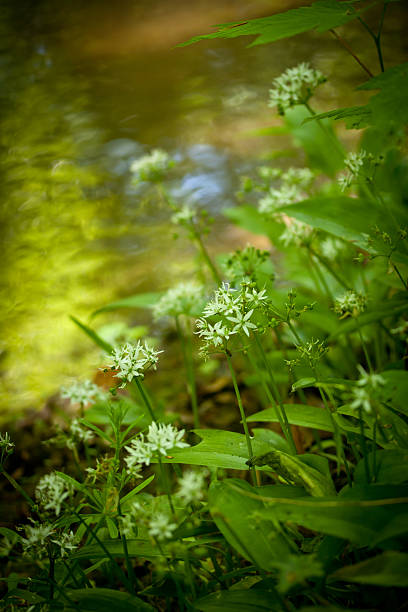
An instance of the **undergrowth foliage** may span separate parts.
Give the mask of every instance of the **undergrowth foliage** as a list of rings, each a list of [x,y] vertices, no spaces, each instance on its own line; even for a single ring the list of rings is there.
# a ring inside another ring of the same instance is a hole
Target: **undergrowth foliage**
[[[185,431],[159,401],[155,381],[165,349],[152,337],[111,345],[91,327],[72,319],[104,352],[99,365],[112,387],[109,391],[87,380],[64,387],[60,394],[77,414],[66,429],[61,428],[48,443],[67,446],[72,457],[72,471],[53,471],[41,477],[31,498],[8,471],[9,458],[16,448],[8,433],[0,434],[1,473],[24,498],[30,510],[29,520],[15,530],[0,528],[2,557],[7,557],[3,609],[58,610],[196,610],[209,611],[402,609],[408,578],[408,411],[407,407],[408,275],[407,210],[406,110],[393,114],[392,108],[407,109],[407,64],[385,69],[380,36],[389,3],[322,0],[312,5],[243,24],[227,24],[205,38],[257,35],[256,45],[310,30],[332,31],[344,46],[336,27],[358,19],[378,51],[378,76],[353,53],[369,78],[360,88],[380,91],[364,106],[319,113],[313,102],[316,87],[323,87],[328,77],[305,62],[274,79],[268,100],[289,130],[302,126],[296,140],[304,142],[307,167],[261,165],[253,176],[243,177],[237,206],[224,213],[238,225],[269,238],[272,251],[249,246],[213,260],[205,244],[212,220],[205,211],[176,200],[167,185],[178,164],[164,151],[156,150],[132,163],[130,177],[164,203],[178,233],[195,244],[200,265],[208,270],[157,295],[135,296],[122,301],[124,307],[152,307],[152,323],[174,328],[181,367],[174,376],[185,375],[195,434]],[[197,376],[209,363],[227,370],[236,398],[236,410],[242,433],[202,428]],[[364,129],[359,150],[346,152],[329,118]],[[256,395],[259,411],[248,415],[242,395],[244,384]],[[376,31],[364,20],[370,5],[381,6]],[[109,312],[122,306],[117,302],[96,312]],[[280,273],[275,273],[271,254]]]

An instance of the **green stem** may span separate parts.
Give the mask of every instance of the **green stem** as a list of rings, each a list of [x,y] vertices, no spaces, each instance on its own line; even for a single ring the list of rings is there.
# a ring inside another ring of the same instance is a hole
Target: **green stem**
[[[360,405],[359,410],[359,415],[360,437],[360,442],[363,456],[364,466],[365,471],[366,483],[369,484],[370,482],[370,473],[368,460],[367,447],[364,432],[364,422],[362,416],[362,409]]]
[[[393,267],[395,271],[403,285],[405,290],[408,290],[408,282],[404,281],[404,280],[396,264],[392,263],[392,267]]]
[[[286,321],[291,331],[294,336],[296,341],[299,343],[301,343],[301,339],[290,320],[289,318],[287,321]]]
[[[319,280],[324,289],[325,292],[329,300],[333,301],[333,296],[321,271],[317,263],[317,262],[314,261],[313,257],[308,248],[309,254],[309,258],[311,263],[312,269],[314,269]]]
[[[142,383],[139,378],[140,377],[134,377],[133,380],[135,383],[139,391],[145,405],[147,409],[152,420],[152,421],[157,422],[157,420],[154,414],[152,406]]]
[[[276,402],[279,406],[279,409],[281,413],[283,422],[284,422],[283,432],[287,441],[291,448],[293,453],[297,455],[297,451],[290,426],[283,403],[281,397],[278,386],[276,383],[274,376],[267,357],[260,341],[257,334],[254,334],[255,340],[260,354],[267,371],[271,384],[272,389],[274,393]],[[278,413],[277,406],[275,411]]]
[[[347,42],[333,29],[330,29],[330,31],[335,37],[338,41],[347,51],[355,60],[369,76],[371,79],[374,75],[372,73],[369,69],[354,52]]]
[[[128,550],[126,535],[119,530],[119,533],[121,538],[125,560],[128,576],[129,581],[131,589],[131,593],[134,594],[136,593],[134,585],[135,581],[136,583],[136,578],[133,567],[131,563]],[[118,512],[119,516],[123,516],[121,510],[120,501],[119,499],[118,508]]]
[[[172,514],[175,515],[175,511],[172,499],[170,487],[170,484],[167,477],[162,461],[160,452],[157,453],[159,467],[160,469],[164,487],[169,504]]]
[[[24,490],[10,474],[5,470],[3,466],[0,465],[0,473],[3,473],[6,478],[10,483],[25,499],[33,510],[36,511],[36,504]]]
[[[337,281],[340,285],[342,285],[345,289],[350,290],[351,288],[347,282],[341,277],[339,273],[336,272],[325,258],[321,256],[318,252],[314,251],[311,247],[309,247],[311,254],[315,256],[319,261],[327,270]]]
[[[178,315],[175,318],[177,332],[179,337],[187,380],[187,385],[192,407],[194,424],[194,428],[199,428],[199,423],[198,404],[195,379],[194,372],[191,340],[189,336],[186,337],[183,332]]]
[[[345,153],[339,141],[333,132],[327,128],[325,124],[318,118],[316,120],[320,128],[328,139],[332,142],[340,155],[344,160]],[[315,117],[316,113],[306,101],[302,103],[309,112],[311,116]]]
[[[373,369],[371,360],[368,352],[367,347],[362,334],[360,325],[358,319],[358,317],[355,317],[356,325],[357,330],[360,338],[360,341],[362,345],[367,365],[371,374],[373,373]]]
[[[253,453],[251,440],[247,424],[246,417],[241,398],[234,369],[232,364],[230,355],[226,352],[226,357],[232,380],[238,404],[246,440],[249,460],[253,460]],[[250,471],[254,486],[256,486],[256,476],[253,468],[251,465]]]
[[[205,261],[213,277],[213,278],[217,285],[220,285],[222,281],[217,269],[212,261],[204,244],[201,237],[197,231],[194,231],[194,238]]]

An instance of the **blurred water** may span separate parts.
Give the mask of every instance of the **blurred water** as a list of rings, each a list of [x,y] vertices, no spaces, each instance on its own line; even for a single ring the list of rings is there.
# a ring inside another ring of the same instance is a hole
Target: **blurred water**
[[[330,80],[319,93],[318,106],[323,109],[361,102],[353,87],[366,79],[360,69],[329,35],[307,34],[269,46],[246,48],[248,40],[211,41],[185,48],[173,48],[177,43],[210,29],[210,24],[256,17],[304,3],[232,0],[187,2],[170,0],[109,2],[105,0],[8,1],[0,5],[1,204],[0,208],[3,249],[1,312],[1,401],[5,412],[40,403],[69,376],[90,375],[98,357],[68,319],[69,312],[84,320],[98,306],[133,293],[163,288],[191,273],[190,245],[173,239],[168,210],[130,184],[129,167],[133,160],[157,146],[166,149],[178,162],[179,171],[169,186],[173,196],[207,208],[218,218],[209,247],[216,253],[243,240],[220,216],[221,209],[232,204],[240,173],[248,172],[260,157],[291,145],[286,136],[259,137],[255,131],[279,122],[266,104],[271,80],[286,68],[306,59],[326,73]],[[385,47],[392,64],[405,55],[407,43],[403,35],[406,12],[400,6],[386,24]],[[374,53],[356,25],[347,35],[365,61],[374,66]],[[146,321],[142,314],[135,314],[132,322]]]

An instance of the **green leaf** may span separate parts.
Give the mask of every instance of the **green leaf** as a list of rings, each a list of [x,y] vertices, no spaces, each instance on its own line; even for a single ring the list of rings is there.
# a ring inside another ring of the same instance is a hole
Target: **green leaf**
[[[395,519],[395,515],[408,517],[408,488],[377,485],[372,485],[364,487],[356,485],[351,489],[344,490],[339,497],[293,499],[267,504],[268,508],[259,512],[261,516],[285,522],[291,522],[317,532],[348,540],[359,546],[372,546],[379,532]]]
[[[331,574],[330,579],[361,584],[367,584],[386,587],[408,587],[408,554],[395,551],[386,551],[380,555],[351,566],[344,567]]]
[[[289,549],[286,540],[277,530],[273,522],[256,520],[255,516],[265,508],[263,500],[257,499],[258,491],[261,495],[262,488],[255,488],[245,481],[236,479],[227,479],[221,482],[217,481],[212,482],[209,489],[208,502],[212,517],[218,528],[232,547],[236,549],[244,558],[265,570],[273,569],[273,560],[281,559],[289,554]],[[245,491],[250,495],[244,495]]]
[[[292,484],[303,487],[312,496],[325,496],[335,494],[335,489],[330,477],[323,473],[319,470],[303,462],[299,456],[294,457],[286,453],[276,450],[271,450],[263,455],[254,457],[248,464],[256,466],[270,466],[273,470],[287,481]]]
[[[221,24],[217,25],[218,31],[208,34],[196,36],[177,46],[185,46],[204,39],[227,38],[233,38],[241,36],[258,36],[249,46],[269,43],[283,38],[287,38],[311,30],[322,32],[338,27],[356,18],[362,11],[357,12],[353,8],[354,2],[350,1],[339,2],[335,0],[319,0],[310,6],[302,7],[266,17],[245,21]]]
[[[277,210],[306,223],[315,228],[323,230],[348,241],[352,241],[360,247],[367,249],[367,245],[364,236],[369,228],[367,216],[367,211],[370,211],[369,225],[373,227],[381,218],[382,214],[378,207],[370,201],[366,200],[340,196],[319,196],[296,203],[280,207]]]
[[[246,462],[249,458],[245,435],[221,430],[192,430],[203,440],[197,445],[192,447],[180,449],[176,449],[170,452],[168,456],[162,456],[162,463],[183,463],[194,465],[201,465],[211,467],[216,467],[243,470],[248,470],[248,466]],[[269,451],[270,447],[267,443],[259,441],[255,439],[252,443],[253,452],[258,454]],[[158,459],[153,457],[151,461],[155,463]]]
[[[296,391],[297,389],[301,389],[309,387],[314,386],[317,381],[316,378],[312,377],[308,377],[306,378],[302,378],[293,383],[292,387],[292,391]]]
[[[145,480],[128,493],[120,500],[122,508],[123,510],[123,505],[130,501],[133,497],[135,495],[138,493],[151,483],[155,477],[156,476],[152,475]]]
[[[333,425],[329,415],[324,409],[314,406],[305,405],[285,404],[284,406],[287,417],[290,424],[320,430],[333,432]],[[247,422],[279,422],[274,406],[269,408],[254,414],[247,418]]]
[[[282,232],[283,228],[282,224],[273,220],[265,219],[265,216],[252,206],[243,205],[235,207],[223,209],[223,214],[229,219],[239,226],[255,234],[267,235],[272,242],[274,242]]]
[[[289,454],[291,453],[290,447],[286,439],[281,435],[269,429],[261,428],[255,428],[251,430],[256,441],[265,443],[278,450],[280,450]]]
[[[395,409],[403,414],[408,416],[408,407],[406,399],[408,396],[408,371],[404,370],[388,370],[380,373],[382,377],[386,382],[384,390],[384,395],[389,399],[390,403]],[[408,309],[408,303],[407,305],[407,311]]]
[[[400,484],[408,481],[408,451],[398,450],[377,450],[375,454],[375,471],[377,483]],[[360,460],[355,469],[354,474],[354,479],[356,483],[364,484],[365,480],[365,474],[364,461]],[[374,452],[369,452],[367,457],[371,473],[373,472],[374,464]]]
[[[113,347],[99,336],[96,332],[73,316],[70,316],[70,318],[78,327],[84,331],[86,335],[88,335],[95,344],[101,348],[107,353],[111,353],[113,351]]]
[[[146,293],[138,294],[113,302],[102,307],[96,310],[92,313],[92,317],[93,317],[101,313],[119,309],[130,308],[150,308],[157,303],[160,298],[163,294],[163,292],[148,292]]]
[[[267,612],[280,611],[282,608],[280,601],[276,598],[272,592],[258,589],[236,589],[225,591],[227,590],[220,591],[199,599],[194,602],[194,609],[204,612]]]
[[[66,592],[69,598],[78,605],[81,612],[112,612],[113,609],[116,612],[125,612],[132,610],[139,612],[154,612],[155,608],[138,597],[121,591],[104,588],[90,588],[88,589],[67,590]]]

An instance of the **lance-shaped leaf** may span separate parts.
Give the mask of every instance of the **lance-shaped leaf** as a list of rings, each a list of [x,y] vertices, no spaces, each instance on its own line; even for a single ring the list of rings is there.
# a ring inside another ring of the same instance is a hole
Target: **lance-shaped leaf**
[[[289,404],[284,405],[289,424],[327,431],[333,431],[333,425],[329,415],[325,410],[316,406]],[[247,422],[280,422],[274,406],[266,409],[254,414],[247,418]]]
[[[272,450],[262,456],[256,456],[251,460],[247,461],[248,465],[257,466],[269,466],[274,471],[288,482],[302,487],[312,496],[318,497],[323,496],[334,495],[335,491],[333,483],[329,475],[318,469],[310,465],[299,456],[295,457],[281,451],[276,450]]]
[[[382,554],[354,565],[341,568],[331,575],[329,579],[362,584],[367,584],[388,587],[408,587],[408,554],[395,551],[387,551]]]
[[[211,484],[208,497],[209,508],[215,523],[230,545],[238,551],[242,556],[255,565],[266,570],[273,569],[275,561],[288,555],[290,551],[286,540],[276,527],[276,523],[268,520],[259,521],[256,516],[266,507],[262,499],[257,499],[257,494],[262,492],[262,487],[258,488],[253,487],[245,481],[236,479],[229,479],[221,482],[217,480]]]
[[[137,294],[111,303],[99,308],[92,313],[92,316],[95,316],[101,313],[120,309],[145,308],[150,308],[158,302],[163,293],[161,292],[149,292],[147,293]]]

